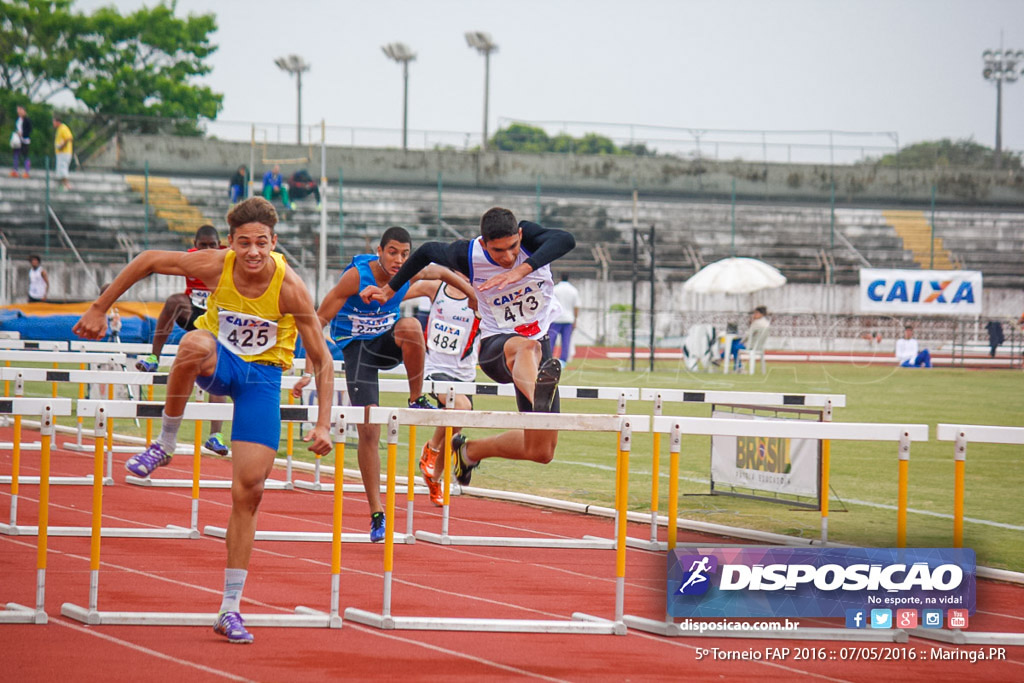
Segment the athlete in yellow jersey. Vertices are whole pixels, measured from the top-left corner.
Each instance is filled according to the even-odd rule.
[[[143,477],[171,460],[183,412],[194,382],[212,394],[231,396],[236,407],[232,425],[233,456],[232,507],[226,538],[228,554],[223,602],[214,630],[234,643],[250,643],[253,639],[238,613],[256,528],[256,515],[265,482],[272,469],[280,438],[280,388],[282,371],[292,365],[296,333],[301,334],[317,382],[319,406],[317,425],[306,438],[312,451],[323,456],[330,451],[329,428],[334,379],[333,366],[309,292],[281,255],[275,252],[277,215],[272,205],[263,198],[252,198],[237,205],[226,215],[230,229],[228,250],[203,250],[192,252],[145,251],[125,268],[73,328],[77,335],[98,340],[106,333],[106,313],[119,296],[144,277],[156,273],[197,278],[212,289],[206,312],[182,339],[168,381],[161,436],[142,453],[127,460],[126,468]]]

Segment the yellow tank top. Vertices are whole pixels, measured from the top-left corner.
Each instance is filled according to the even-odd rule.
[[[297,331],[292,314],[281,314],[279,306],[280,294],[286,271],[286,259],[279,253],[271,252],[276,268],[269,286],[257,299],[246,298],[238,292],[233,281],[233,270],[236,254],[233,250],[227,250],[222,273],[215,289],[209,296],[207,302],[207,312],[195,321],[196,328],[205,329],[212,333],[224,347],[245,361],[268,363],[287,369],[292,365]]]

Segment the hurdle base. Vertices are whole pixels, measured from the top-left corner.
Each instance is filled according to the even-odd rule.
[[[255,534],[255,540],[270,541],[324,542],[332,542],[332,534],[328,532],[305,532],[261,531],[257,530]],[[371,543],[368,533],[340,533],[340,541],[346,543]],[[204,535],[219,538],[226,538],[226,528],[207,525],[203,530]],[[394,533],[394,544],[414,544],[416,539],[405,534]]]
[[[104,538],[141,538],[164,539],[184,539],[195,540],[201,538],[198,529],[187,528],[174,525],[168,525],[164,529],[155,528],[102,527],[100,535]],[[61,537],[89,537],[92,533],[91,527],[50,526],[47,530],[48,536]],[[27,526],[0,524],[0,533],[12,536],[38,536],[38,526]]]
[[[127,484],[145,487],[164,488],[190,488],[194,485],[191,479],[165,479],[146,477],[144,478],[129,474],[124,478]],[[200,480],[199,489],[231,489],[231,480]],[[268,479],[264,484],[265,490],[292,490],[293,486],[291,482],[273,479]]]
[[[731,631],[684,629],[677,623],[626,615],[623,620],[628,628],[669,637],[699,637],[783,640],[807,640],[889,642],[904,643],[908,642],[908,632],[902,629],[854,629],[819,627],[799,627],[793,630],[751,631]]]
[[[501,619],[388,616],[355,608],[347,608],[344,614],[344,619],[383,630],[421,630],[523,633],[598,634],[615,634],[617,623],[601,619],[596,621],[572,619],[564,621],[550,620]]]
[[[329,618],[329,628],[342,628],[343,624],[343,620],[341,616],[336,614],[334,615],[316,609],[303,606],[297,606],[294,611],[298,614],[307,614],[325,616]]]
[[[334,483],[328,483],[305,480],[294,480],[294,488],[299,489],[318,492],[333,492],[335,487]],[[363,484],[353,483],[343,485],[343,492],[350,493],[364,493],[365,491]],[[429,489],[423,486],[414,485],[414,494],[425,495],[429,494]],[[381,485],[379,489],[380,493],[386,493],[386,485]],[[399,489],[404,492],[406,490],[404,486],[400,486]]]
[[[958,629],[933,629],[917,628],[909,631],[910,635],[929,640],[960,645],[999,645],[1020,646],[1024,645],[1024,633],[962,631]]]
[[[626,544],[627,547],[655,552],[662,552],[667,551],[667,542],[652,541],[647,539],[642,539],[631,537],[626,537]],[[615,540],[596,536],[586,535],[583,538],[587,540],[604,541],[611,543],[611,548],[615,549]]]
[[[11,602],[6,604],[6,609],[0,611],[0,624],[35,624],[44,625],[48,623],[48,616],[45,611],[39,610]]]
[[[96,611],[71,603],[64,603],[61,608],[61,615],[89,625],[185,626],[198,626],[212,628],[218,617],[217,613],[149,612],[130,612]],[[247,627],[286,627],[325,628],[330,626],[330,615],[311,610],[307,614],[296,610],[296,614],[245,614],[244,619]]]
[[[41,450],[41,442],[21,442],[21,451],[37,451]],[[13,450],[13,442],[0,442],[0,449],[5,450]]]
[[[76,452],[86,452],[92,454],[95,450],[94,444],[80,444],[75,441],[66,441],[60,448]],[[123,454],[127,453],[138,454],[142,449],[142,447],[129,445],[115,446],[108,445],[105,451]],[[194,451],[193,447],[182,445],[178,445],[172,455],[193,455]],[[201,452],[205,455],[217,455],[217,454],[204,448]],[[85,438],[92,438],[91,435]]]
[[[82,485],[91,486],[93,483],[93,475],[78,477],[69,476],[63,477],[50,477],[49,481],[50,485]],[[18,477],[19,484],[26,485],[39,485],[41,479],[37,476]],[[12,484],[12,477],[8,475],[0,476],[0,484]],[[104,485],[108,485],[113,484],[113,481],[104,478]]]
[[[606,539],[593,538],[573,539],[517,537],[457,536],[422,531],[416,531],[414,535],[417,540],[440,545],[465,546],[521,547],[544,548],[579,549],[614,549],[615,545],[613,541]]]

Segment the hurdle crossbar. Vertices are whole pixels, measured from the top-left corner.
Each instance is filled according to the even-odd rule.
[[[9,623],[21,623],[44,624],[49,620],[45,608],[45,586],[48,548],[49,479],[51,460],[51,442],[54,431],[54,413],[70,415],[70,399],[45,399],[15,398],[0,400],[0,413],[11,415],[40,415],[41,449],[40,485],[37,541],[35,607],[29,607],[11,602],[6,603],[5,609],[0,611],[0,624]],[[12,496],[18,486],[16,476],[12,484]]]
[[[102,494],[100,486],[96,486],[94,490],[90,561],[90,584],[88,605],[84,607],[73,603],[63,603],[61,610],[62,615],[87,624],[181,626],[200,626],[209,627],[216,622],[217,615],[213,613],[200,613],[100,611],[98,607],[98,590],[99,584]],[[340,592],[340,537],[342,506],[342,493],[335,493],[333,509],[331,588],[328,612],[301,606],[295,607],[295,614],[246,614],[246,622],[251,626],[341,628],[342,620],[339,612]],[[102,467],[102,444],[105,434],[105,406],[100,406],[95,409],[96,468]],[[332,432],[336,451],[343,457],[344,445],[344,419],[338,419]]]
[[[383,600],[382,611],[378,613],[350,607],[345,612],[345,619],[382,629],[443,630],[625,634],[627,630],[622,622],[622,611],[624,587],[625,549],[624,538],[620,541],[616,555],[616,614],[613,620],[588,616],[566,620],[468,619],[464,618],[396,616],[392,614],[392,580],[394,557],[394,537],[395,472],[399,425],[403,421],[421,426],[467,426],[465,418],[473,417],[471,426],[504,429],[538,429],[557,430],[564,427],[569,417],[577,430],[618,432],[618,461],[623,468],[627,466],[632,416],[590,415],[564,415],[545,413],[520,413],[487,411],[426,411],[411,409],[370,408],[370,422],[386,421],[388,437],[388,480],[386,504],[387,520],[385,538]],[[625,537],[625,508],[620,510],[619,535]],[[625,469],[620,469],[616,482],[617,489],[626,484]],[[647,428],[646,416],[639,416],[640,428]],[[616,497],[624,503],[626,496]]]
[[[919,424],[855,423],[793,421],[760,421],[714,418],[654,416],[652,430],[670,434],[670,487],[668,509],[668,550],[676,549],[678,514],[678,462],[683,435],[710,435],[799,438],[866,441],[888,441],[898,443],[899,478],[898,483],[898,546],[905,547],[907,467],[911,440],[924,441],[928,439],[928,426]],[[749,632],[726,633],[717,631],[702,634],[679,626],[667,613],[662,621],[628,614],[622,618],[627,627],[666,636],[719,636],[752,638],[848,641],[907,642],[907,632],[902,629],[860,629],[800,627],[793,631]]]
[[[65,351],[68,351],[68,342],[64,341],[52,341],[46,340],[40,341],[13,339],[0,339],[0,349],[13,350]]]

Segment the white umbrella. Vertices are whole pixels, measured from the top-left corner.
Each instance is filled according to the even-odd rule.
[[[748,258],[731,257],[706,265],[683,284],[683,291],[705,294],[723,293],[728,294],[747,294],[767,289],[780,287],[786,283],[786,278],[779,270],[760,260]]]

